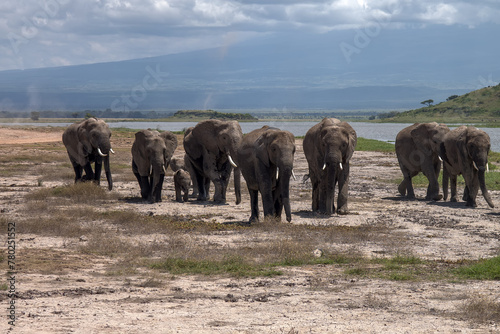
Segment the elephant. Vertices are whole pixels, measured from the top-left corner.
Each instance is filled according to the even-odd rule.
[[[451,182],[451,196],[450,201],[457,202],[457,175],[463,174],[466,186],[463,197],[467,207],[477,207],[476,198],[480,187],[483,196],[490,207],[495,208],[485,183],[485,173],[488,169],[488,154],[490,150],[490,139],[488,134],[484,131],[471,126],[460,126],[445,135],[441,151],[444,163],[443,184],[443,188],[448,188],[448,178]]]
[[[172,156],[177,146],[177,139],[175,135],[168,131],[162,132],[147,130],[141,130],[136,133],[134,142],[131,149],[132,155],[132,170],[137,179],[140,186],[142,198],[150,203],[161,202],[161,192],[165,175]]]
[[[445,124],[434,123],[416,123],[403,129],[397,134],[395,144],[395,149],[400,168],[404,178],[397,188],[402,197],[406,195],[408,199],[415,199],[414,190],[412,184],[412,178],[421,172],[426,176],[429,182],[426,195],[426,200],[433,200],[438,201],[442,199],[443,195],[439,194],[439,186],[438,179],[441,167],[440,147],[445,136],[450,130]],[[447,196],[447,189],[442,188],[445,200]]]
[[[198,187],[195,170],[194,167],[190,161],[188,156],[186,153],[184,156],[184,168],[189,174],[191,178],[191,182],[193,187],[193,191],[191,195],[193,197],[197,197],[198,195]],[[189,127],[185,129],[184,134],[184,138],[189,135],[192,131],[194,127]],[[209,181],[206,190],[207,195],[209,192],[209,188],[210,184]]]
[[[102,165],[103,163],[108,184],[108,189],[112,190],[113,184],[109,160],[109,152],[114,153],[110,142],[111,132],[108,125],[104,121],[93,117],[71,125],[63,132],[62,139],[75,172],[75,183],[83,181],[91,180],[100,185]],[[92,163],[95,163],[95,170],[92,169]],[[84,169],[85,175],[81,176]]]
[[[172,157],[170,161],[170,166],[172,170],[174,173],[178,171],[179,170],[184,169],[185,171],[185,166],[183,158],[182,160],[178,158],[174,157]]]
[[[189,174],[186,170],[182,169],[178,169],[174,174],[173,178],[174,180],[174,184],[176,196],[176,201],[181,203],[183,202],[187,202],[188,200],[189,194],[189,190],[191,186],[191,179]]]
[[[282,210],[285,209],[286,218],[289,223],[291,220],[291,214],[289,190],[290,178],[293,174],[293,160],[296,149],[295,144],[295,139],[292,133],[278,129],[267,126],[254,130],[245,135],[240,146],[237,159],[241,169],[241,172],[246,182],[251,201],[251,212],[250,223],[259,220],[258,195],[260,191],[263,206],[264,216],[272,216],[281,217]]]
[[[191,132],[185,135],[183,143],[189,165],[193,168],[196,178],[196,182],[198,190],[198,201],[207,201],[210,181],[214,183],[215,190],[213,199],[216,204],[226,204],[226,191],[233,166],[234,168],[234,183],[236,198],[236,205],[241,202],[240,172],[238,166],[232,157],[236,155],[236,151],[239,146],[243,136],[241,128],[237,121],[226,121],[211,119],[200,122],[193,128]]]
[[[309,174],[312,184],[312,211],[329,214],[335,213],[334,197],[336,184],[338,183],[337,213],[343,215],[349,213],[347,201],[348,201],[348,190],[350,167],[350,160],[354,152],[357,142],[357,135],[354,129],[347,123],[334,118],[324,118],[323,120],[309,129],[306,134],[303,141],[303,148],[308,164],[309,170]]]

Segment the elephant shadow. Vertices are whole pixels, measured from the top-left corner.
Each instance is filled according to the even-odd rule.
[[[310,210],[302,210],[294,212],[293,213],[293,214],[298,216],[301,218],[306,218],[304,219],[311,218],[329,218],[333,215],[325,214],[327,213],[322,213],[318,211],[315,212]]]
[[[470,207],[466,207],[464,202],[460,202],[440,201],[427,200],[423,198],[419,198],[409,199],[407,197],[403,196],[397,196],[393,197],[384,197],[381,199],[385,200],[407,202],[411,201],[424,202],[429,205],[432,205],[442,207],[450,208],[465,209]]]

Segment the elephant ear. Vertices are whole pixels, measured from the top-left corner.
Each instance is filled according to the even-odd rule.
[[[92,152],[92,146],[90,140],[90,136],[91,124],[88,123],[90,123],[92,119],[88,119],[83,122],[78,126],[77,133],[78,139],[81,144],[82,144],[84,153],[85,155]]]
[[[346,122],[341,122],[337,125],[342,129],[342,134],[344,135],[347,140],[348,147],[347,147],[343,156],[344,162],[348,162],[351,158],[355,150],[357,142],[357,135],[355,130]]]
[[[133,149],[133,154],[139,155],[142,159],[147,159],[146,153],[145,149],[148,143],[151,139],[153,135],[151,131],[147,130],[140,130],[142,131],[138,131],[135,135],[135,141],[134,141],[132,149]]]
[[[259,136],[255,142],[255,146],[256,154],[257,158],[267,167],[270,167],[269,156],[267,149],[267,137],[268,137],[266,132],[265,132],[260,136]]]
[[[165,131],[161,133],[160,132],[160,136],[163,140],[167,149],[166,152],[166,156],[171,157],[173,154],[178,145],[178,141],[176,135],[175,135],[169,131]]]
[[[421,151],[425,153],[432,151],[432,149],[430,144],[431,136],[429,129],[437,126],[437,123],[433,123],[429,124],[423,123],[416,126],[410,133],[413,142],[417,148]]]

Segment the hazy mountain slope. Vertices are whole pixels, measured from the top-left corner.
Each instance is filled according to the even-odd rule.
[[[406,109],[417,107],[423,99],[442,101],[452,94],[461,94],[486,83],[487,79],[500,77],[500,69],[496,60],[500,50],[498,43],[484,43],[485,35],[475,41],[483,48],[479,50],[472,47],[468,53],[458,52],[462,38],[472,39],[479,31],[465,28],[458,37],[455,30],[444,27],[440,30],[439,43],[432,42],[425,29],[415,29],[409,37],[408,31],[384,29],[360,46],[358,34],[363,31],[345,31],[322,34],[298,34],[274,35],[230,45],[226,47],[149,58],[107,63],[63,67],[0,72],[0,110],[44,110],[48,109],[71,110],[111,108],[115,110],[236,109],[272,108],[305,109]],[[341,50],[347,44],[359,50],[348,57]]]

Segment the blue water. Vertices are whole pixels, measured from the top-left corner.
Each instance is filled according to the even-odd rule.
[[[380,123],[350,122],[351,125],[357,133],[358,137],[373,139],[390,142],[394,142],[398,132],[411,124],[399,123]],[[266,125],[268,125],[292,132],[296,136],[304,136],[308,130],[318,122],[313,121],[293,122],[279,121],[260,121],[256,122],[241,122],[240,124],[244,134]],[[114,122],[108,123],[110,127],[121,127],[133,129],[154,129],[174,131],[181,131],[186,128],[196,125],[196,122],[146,122]],[[500,128],[481,128],[490,135],[491,143],[491,149],[496,152],[500,152]],[[67,126],[72,123],[6,123],[6,125],[24,125],[47,126]]]

